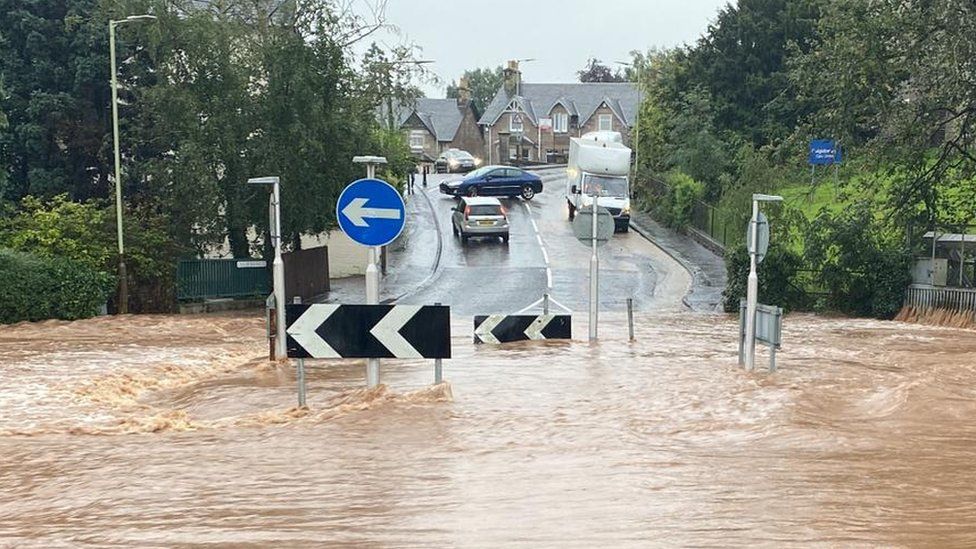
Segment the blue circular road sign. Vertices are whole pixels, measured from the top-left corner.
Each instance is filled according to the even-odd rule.
[[[360,179],[348,185],[339,196],[336,209],[337,218],[342,231],[357,243],[366,246],[384,246],[396,239],[403,229],[405,220],[405,208],[403,200],[399,192],[387,182],[376,179]]]

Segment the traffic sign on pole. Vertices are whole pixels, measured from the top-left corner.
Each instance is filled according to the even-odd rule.
[[[377,179],[361,179],[348,185],[339,196],[336,208],[337,217],[341,230],[354,241],[365,246],[385,246],[397,238],[403,230],[405,218],[405,205],[399,192],[387,182]]]
[[[752,243],[752,221],[749,222],[746,233],[746,243],[748,252],[751,254],[755,252],[757,257],[757,264],[762,262],[768,250],[770,235],[768,218],[760,211],[757,217],[757,243],[758,249],[754,251]]]
[[[572,227],[574,234],[579,241],[585,245],[589,246],[592,244],[593,236],[592,206],[583,206],[578,211],[573,222]],[[615,227],[613,217],[607,209],[599,206],[597,209],[596,235],[595,239],[598,246],[602,246],[610,241],[613,235]]]

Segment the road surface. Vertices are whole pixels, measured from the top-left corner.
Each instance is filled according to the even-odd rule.
[[[506,245],[499,239],[472,239],[465,245],[452,234],[450,218],[456,199],[439,193],[438,183],[458,175],[435,175],[430,177],[427,189],[419,188],[417,194],[406,198],[414,202],[409,209],[407,237],[391,254],[388,278],[384,282],[383,297],[407,304],[429,304],[439,302],[451,306],[454,314],[470,315],[516,312],[542,298],[549,288],[551,297],[573,311],[587,311],[590,249],[574,238],[563,193],[566,184],[561,170],[544,170],[544,191],[530,201],[519,199],[501,199],[510,219],[510,242]],[[688,291],[690,276],[687,271],[656,246],[634,232],[616,234],[608,244],[600,248],[600,311],[624,311],[627,298],[633,298],[636,310],[674,310],[682,308],[681,299]]]

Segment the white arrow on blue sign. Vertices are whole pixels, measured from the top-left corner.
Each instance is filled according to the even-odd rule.
[[[405,218],[405,208],[403,200],[399,192],[387,182],[376,179],[360,179],[348,185],[339,196],[336,209],[338,222],[342,231],[354,241],[365,246],[385,246],[397,238],[403,230]]]

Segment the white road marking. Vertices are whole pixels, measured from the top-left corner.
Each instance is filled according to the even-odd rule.
[[[528,212],[530,221],[533,227],[537,241],[541,249],[545,265],[547,284],[547,290],[551,292],[553,285],[553,276],[549,258],[545,244],[542,238],[536,222],[532,214],[532,209],[527,203],[523,202],[523,204]]]

